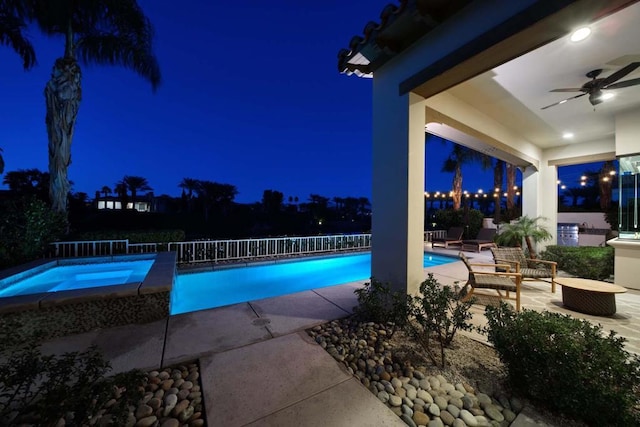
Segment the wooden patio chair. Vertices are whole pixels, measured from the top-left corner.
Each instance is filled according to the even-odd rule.
[[[462,237],[464,230],[462,227],[451,227],[447,232],[447,237],[440,239],[433,239],[431,243],[432,243],[432,247],[439,246],[446,248],[450,245],[454,244],[457,245],[462,245]]]
[[[459,257],[464,263],[468,270],[469,274],[467,283],[463,287],[461,292],[467,291],[461,301],[466,301],[473,296],[475,289],[490,289],[496,291],[500,299],[514,300],[516,304],[516,310],[520,311],[521,304],[520,295],[520,291],[522,275],[518,273],[511,273],[509,264],[498,265],[500,268],[506,270],[503,272],[493,271],[497,264],[492,263],[471,263],[464,253],[460,252]],[[474,269],[474,267],[480,267],[489,268],[492,270],[482,270]],[[515,297],[511,297],[509,292],[515,292]]]
[[[495,263],[498,264],[507,264],[518,273],[522,274],[523,280],[549,281],[543,279],[550,279],[552,293],[555,293],[556,287],[555,279],[557,270],[557,262],[535,259],[526,257],[522,248],[518,247],[496,247],[491,249]]]
[[[492,228],[481,228],[478,233],[475,239],[463,240],[462,245],[462,250],[472,250],[476,252],[481,252],[482,249],[486,248],[497,247],[494,241],[494,239],[497,230]]]

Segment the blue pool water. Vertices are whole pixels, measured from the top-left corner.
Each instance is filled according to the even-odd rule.
[[[45,292],[53,292],[110,285],[116,285],[129,283],[142,282],[154,262],[153,259],[145,260],[83,264],[59,265],[17,281],[13,281],[9,278],[0,281],[0,297],[4,297],[31,294]]]
[[[315,259],[238,268],[233,268],[204,272],[179,274],[176,278],[171,295],[171,314],[178,314],[260,299],[356,281],[366,280],[370,277],[371,263],[371,253]],[[430,267],[453,262],[458,259],[439,255],[424,254],[424,267]]]

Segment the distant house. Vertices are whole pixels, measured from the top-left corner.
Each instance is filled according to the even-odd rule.
[[[106,209],[111,210],[119,210],[123,209],[122,205],[122,201],[119,197],[111,196],[103,196],[96,194],[96,197],[94,201],[94,205],[98,210],[102,210]],[[139,200],[135,201],[135,209],[139,212],[152,212],[152,206],[153,194],[151,193],[147,195],[141,195]],[[129,200],[126,204],[126,209],[134,209],[133,203]]]

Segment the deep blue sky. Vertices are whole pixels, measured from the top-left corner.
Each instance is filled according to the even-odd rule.
[[[233,2],[191,1],[179,7],[175,1],[139,0],[156,29],[155,50],[161,66],[164,82],[154,95],[149,84],[129,70],[116,67],[83,66],[83,99],[76,127],[69,178],[75,183],[73,190],[87,192],[91,198],[104,184],[111,187],[126,174],[146,177],[157,194],[180,195],[179,182],[186,177],[234,184],[239,190],[237,202],[258,202],[264,189],[274,189],[304,201],[312,193],[328,196],[371,196],[371,81],[337,73],[337,52],[371,20],[378,21],[381,9],[391,0],[364,0],[311,2],[244,0]],[[37,51],[38,67],[24,73],[18,56],[6,47],[0,47],[0,140],[7,171],[31,168],[48,169],[43,90],[55,59],[63,53],[63,39],[44,39],[35,27],[29,30]],[[428,148],[427,190],[450,190],[452,175],[439,173],[449,147],[437,145]],[[468,191],[492,187],[492,175],[472,167],[464,169]]]

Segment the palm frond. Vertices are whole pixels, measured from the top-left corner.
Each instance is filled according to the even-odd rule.
[[[0,45],[4,45],[13,49],[21,58],[23,62],[23,66],[25,70],[32,68],[36,63],[36,55],[33,46],[24,33],[26,26],[24,21],[19,15],[19,11],[14,14],[8,9],[0,9]]]
[[[154,91],[158,88],[161,80],[160,68],[156,58],[152,53],[150,44],[134,36],[129,35],[97,34],[91,34],[83,37],[79,42],[76,47],[79,59],[87,64],[92,63],[103,65],[121,65],[132,70],[150,82]]]

